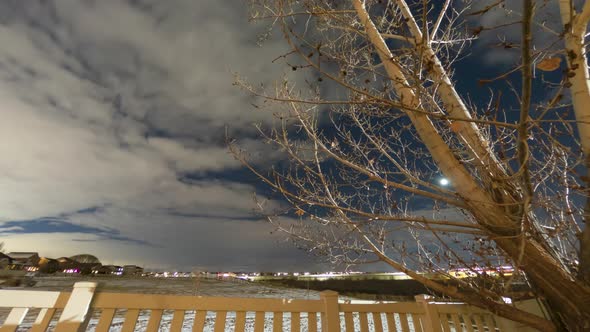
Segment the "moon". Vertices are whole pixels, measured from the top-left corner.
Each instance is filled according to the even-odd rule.
[[[446,186],[450,184],[448,183],[450,183],[448,179],[444,178],[443,178],[439,180],[439,182],[441,186]]]

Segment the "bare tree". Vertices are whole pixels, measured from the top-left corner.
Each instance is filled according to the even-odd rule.
[[[299,246],[327,256],[335,263],[352,264],[379,260],[408,275],[440,294],[475,305],[546,332],[564,328],[574,331],[590,328],[590,228],[582,226],[590,217],[590,202],[588,198],[590,155],[590,91],[585,39],[590,13],[590,1],[576,11],[571,1],[561,0],[553,5],[560,10],[563,29],[555,31],[534,15],[552,4],[548,1],[523,0],[515,22],[467,29],[466,19],[476,19],[505,7],[504,1],[494,1],[475,8],[463,1],[349,0],[252,0],[252,19],[267,20],[280,29],[291,51],[278,57],[294,71],[305,71],[307,79],[302,83],[285,79],[271,91],[255,87],[238,78],[237,84],[264,100],[264,105],[275,110],[276,127],[259,127],[264,138],[286,153],[290,162],[274,166],[270,172],[253,167],[235,141],[230,146],[235,156],[292,205],[286,215],[298,218],[297,222],[280,223],[280,218],[268,217]],[[493,79],[480,81],[491,84],[489,101],[468,102],[459,93],[450,75],[474,40],[487,30],[496,31],[507,26],[519,28],[520,40],[513,41],[501,38],[500,46],[514,53],[515,67]],[[511,293],[514,280],[524,280],[551,311],[551,321],[519,310],[502,300]],[[548,41],[541,48],[534,40],[538,34]],[[505,265],[515,268],[508,274]],[[465,273],[476,277],[462,278]]]

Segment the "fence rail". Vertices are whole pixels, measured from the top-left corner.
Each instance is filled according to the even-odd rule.
[[[0,309],[10,310],[0,328],[0,332],[10,332],[27,330],[36,332],[47,331],[63,332],[88,331],[106,332],[112,329],[124,332],[139,330],[150,332],[155,331],[211,331],[215,332],[232,331],[276,332],[280,331],[315,332],[319,330],[327,332],[381,332],[385,331],[420,332],[482,332],[527,331],[524,327],[496,316],[489,312],[460,303],[435,303],[427,296],[421,295],[416,297],[416,302],[380,303],[370,304],[338,303],[338,293],[331,291],[320,292],[320,300],[303,300],[207,297],[171,295],[131,294],[96,292],[96,283],[80,282],[75,284],[72,292],[33,291],[19,290],[0,290]]]

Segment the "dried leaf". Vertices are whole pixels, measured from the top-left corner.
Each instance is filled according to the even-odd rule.
[[[305,213],[305,211],[301,209],[297,209],[295,212],[295,214],[299,216],[303,216]]]
[[[540,70],[545,71],[552,71],[556,70],[560,67],[561,59],[562,58],[557,57],[554,57],[550,58],[546,58],[539,62],[536,67]]]
[[[458,121],[453,121],[450,125],[451,132],[452,131],[456,133],[460,132],[463,126],[463,123]]]

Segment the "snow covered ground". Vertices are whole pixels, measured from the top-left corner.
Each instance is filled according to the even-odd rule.
[[[233,281],[210,279],[186,278],[85,278],[60,277],[42,277],[36,279],[37,283],[31,290],[51,290],[64,291],[71,290],[75,282],[84,281],[98,282],[100,291],[130,293],[168,294],[173,295],[190,295],[236,297],[277,298],[306,299],[318,299],[320,294],[316,291],[263,285],[259,283],[240,281]]]

